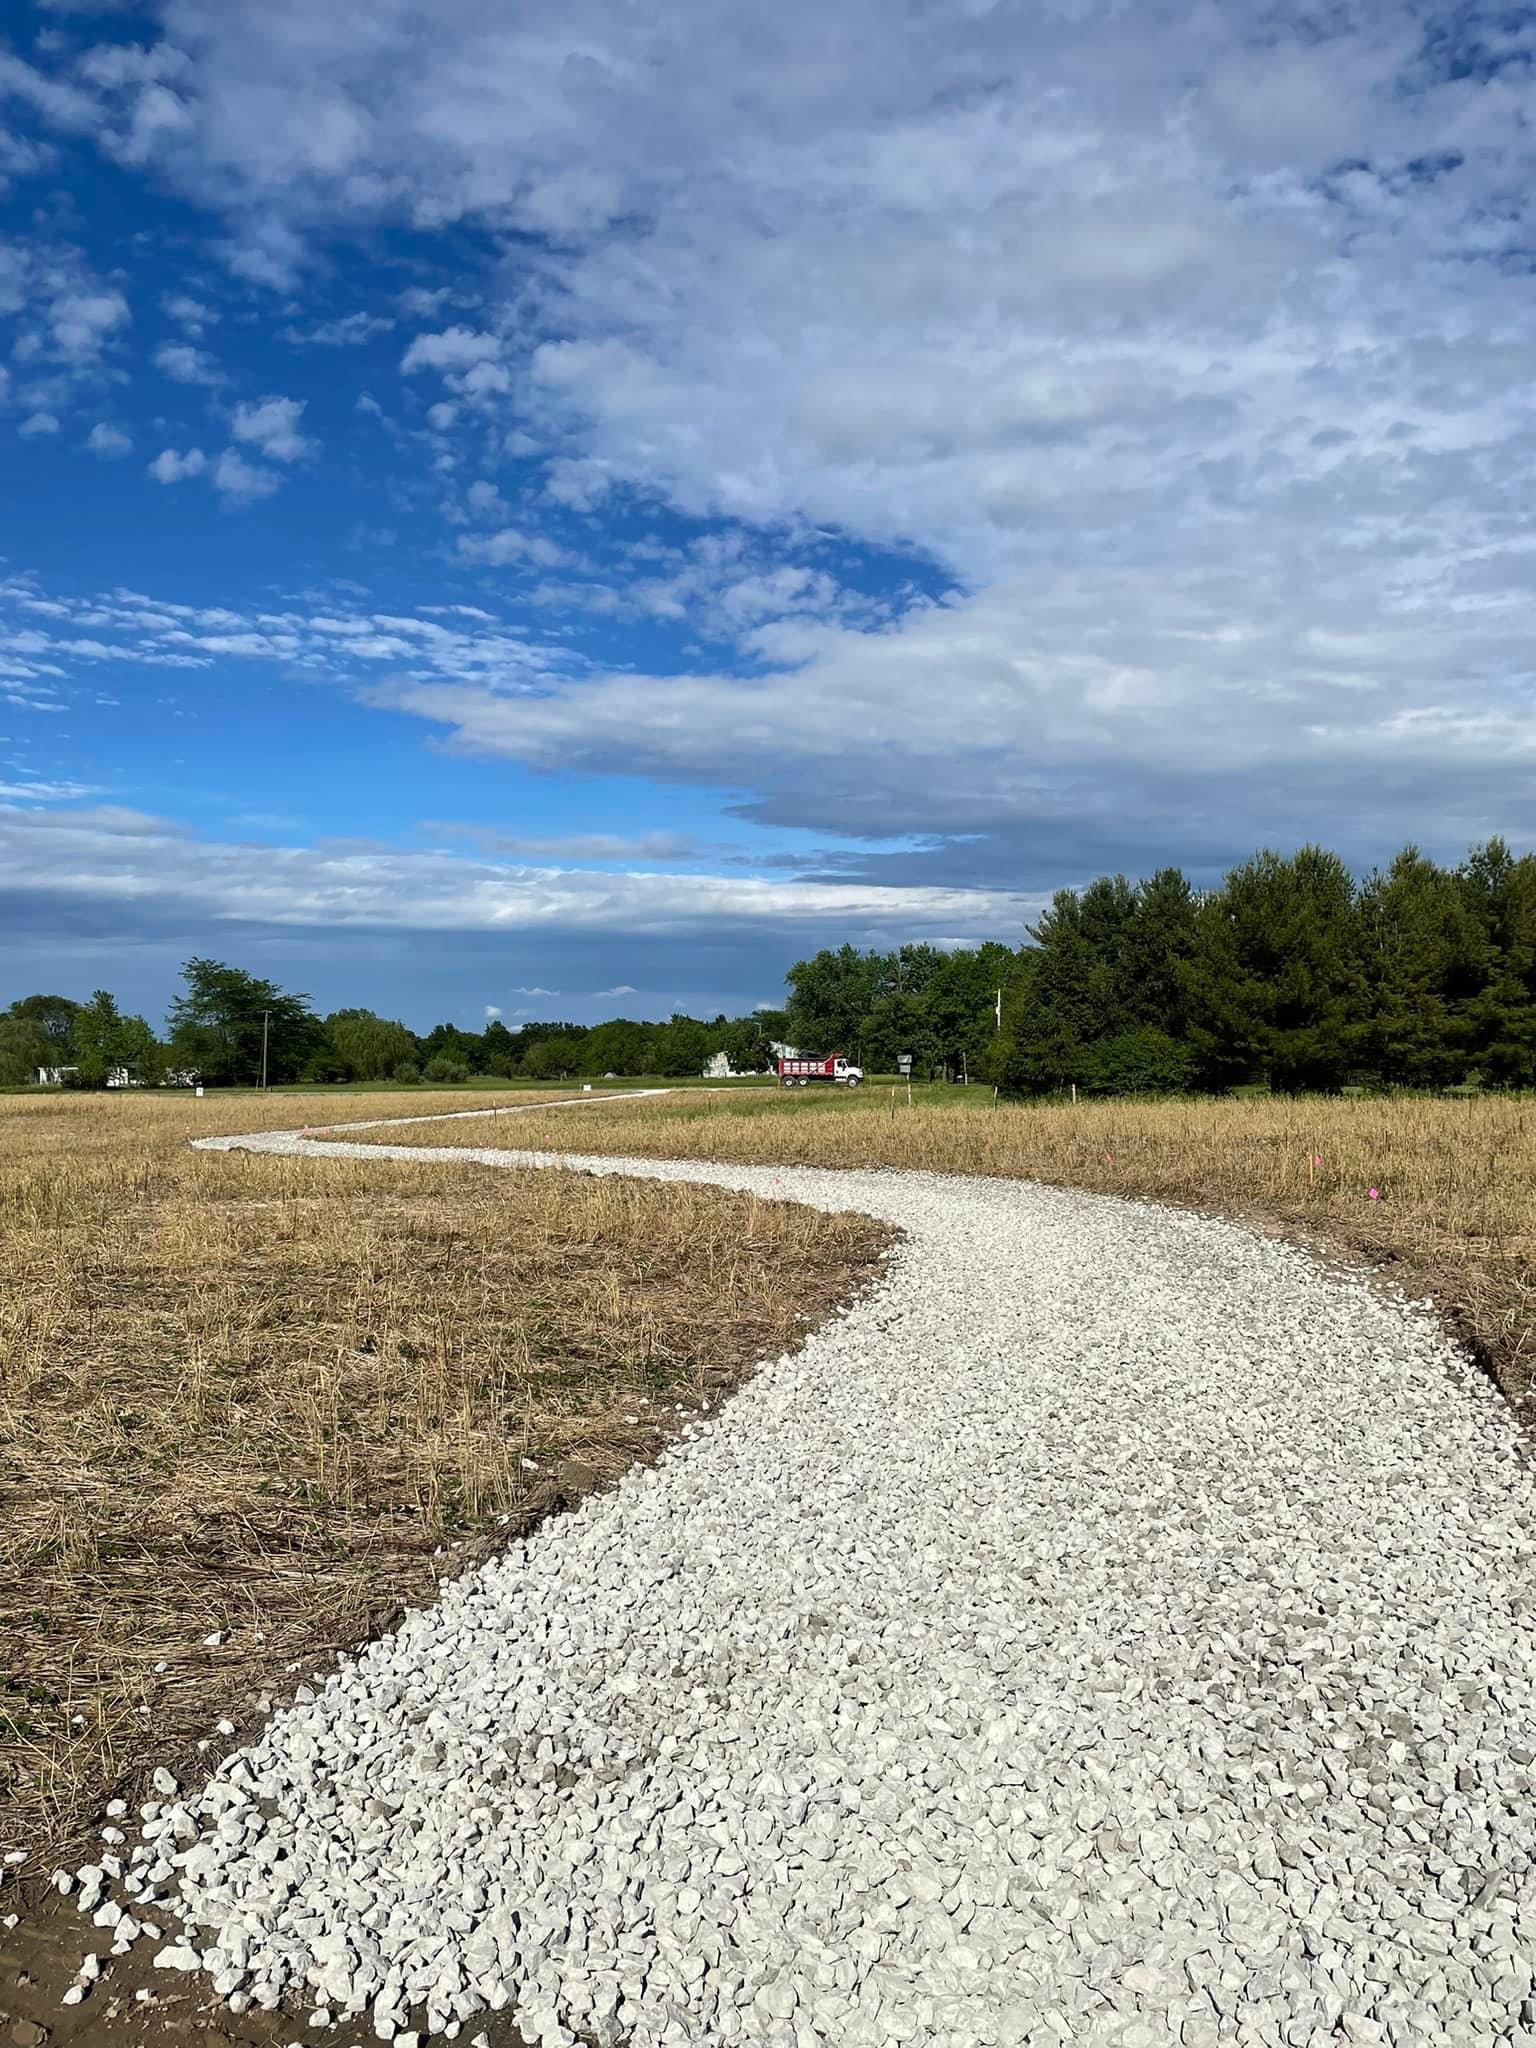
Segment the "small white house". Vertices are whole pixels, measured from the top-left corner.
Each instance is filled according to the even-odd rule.
[[[725,1051],[720,1051],[709,1057],[703,1070],[703,1078],[710,1079],[730,1078],[735,1075],[730,1063],[729,1056]]]

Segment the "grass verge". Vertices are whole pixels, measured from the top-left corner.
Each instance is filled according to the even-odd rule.
[[[110,1795],[135,1796],[148,1764],[192,1765],[222,1718],[241,1730],[321,1658],[432,1596],[436,1582],[666,1443],[682,1413],[713,1405],[763,1357],[793,1346],[867,1278],[890,1236],[871,1222],[711,1191],[551,1173],[489,1174],[473,1166],[332,1161],[186,1151],[182,1138],[211,1124],[208,1099],[68,1096],[0,1104],[0,1853],[21,1847],[34,1873],[83,1849],[88,1821]],[[246,1101],[242,1124],[291,1125],[292,1103]],[[417,1091],[369,1103],[380,1114],[422,1114],[432,1099]]]
[[[1388,1270],[1412,1293],[1430,1294],[1487,1365],[1525,1421],[1536,1420],[1536,1099],[1526,1097],[1226,1100],[993,1106],[989,1090],[919,1088],[909,1109],[905,1088],[868,1087],[858,1092],[773,1093],[739,1097],[677,1096],[521,1117],[493,1138],[490,1119],[396,1132],[399,1142],[499,1145],[838,1167],[879,1166],[1009,1176],[1214,1210],[1292,1231]]]

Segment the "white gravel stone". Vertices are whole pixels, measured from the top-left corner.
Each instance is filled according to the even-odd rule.
[[[579,1159],[584,1170],[703,1182],[890,1218],[907,1233],[882,1283],[794,1357],[777,1360],[676,1450],[469,1574],[274,1718],[134,1854],[184,1925],[161,1967],[213,1970],[241,2002],[307,1997],[387,2041],[510,2006],[529,2041],[970,2047],[1508,2040],[1531,2026],[1536,1662],[1530,1627],[1536,1499],[1507,1410],[1427,1318],[1285,1246],[1196,1215],[996,1180]],[[502,1153],[404,1147],[399,1156],[508,1166],[557,1163]],[[249,1150],[296,1150],[291,1133],[235,1140]],[[78,1899],[93,1911],[102,1875],[84,1871]],[[380,1157],[341,1140],[303,1150]]]

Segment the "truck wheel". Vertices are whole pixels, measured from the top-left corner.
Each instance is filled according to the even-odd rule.
[[[791,1089],[794,1085],[792,1078],[786,1077],[781,1081],[781,1087],[785,1090]]]
[[[860,1079],[857,1077],[851,1077],[846,1081],[846,1086],[850,1089],[856,1089],[860,1084]]]

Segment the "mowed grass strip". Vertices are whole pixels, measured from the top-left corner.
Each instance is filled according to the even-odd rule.
[[[399,1131],[401,1143],[523,1147],[836,1167],[879,1166],[1014,1177],[1192,1206],[1284,1228],[1387,1268],[1412,1293],[1433,1295],[1459,1332],[1476,1347],[1526,1421],[1536,1420],[1536,1098],[1280,1098],[993,1105],[989,1088],[919,1088],[909,1109],[906,1090],[876,1084],[856,1092],[800,1090],[750,1096],[677,1096],[521,1117],[492,1135],[491,1119]]]
[[[436,1582],[664,1445],[687,1412],[714,1405],[762,1359],[794,1346],[870,1276],[890,1234],[869,1221],[713,1191],[556,1173],[187,1151],[185,1131],[294,1124],[293,1101],[76,1096],[0,1103],[0,1852],[25,1848],[32,1874],[79,1854],[108,1796],[143,1797],[143,1770],[161,1761],[192,1766],[222,1718],[244,1731],[325,1657],[432,1597]],[[413,1090],[394,1113],[420,1113],[425,1098]]]

